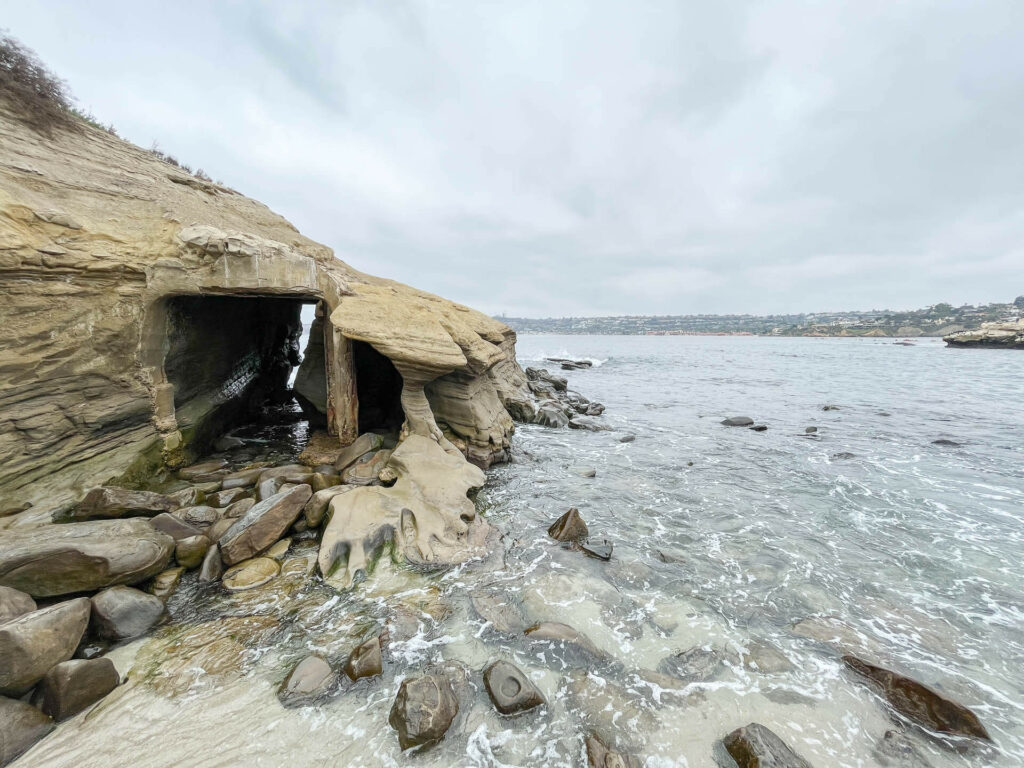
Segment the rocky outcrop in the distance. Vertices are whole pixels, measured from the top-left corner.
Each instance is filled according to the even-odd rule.
[[[1012,321],[984,323],[981,327],[973,330],[965,330],[947,335],[942,338],[949,347],[963,347],[1013,349],[1024,349],[1024,319]]]

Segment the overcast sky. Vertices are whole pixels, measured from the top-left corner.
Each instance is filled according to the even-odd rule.
[[[496,314],[543,316],[897,308],[1010,300],[1024,292],[1024,3],[1020,0],[792,2],[561,2],[173,2],[6,2],[0,22],[67,80],[82,105],[134,143],[160,148],[270,206],[358,269],[407,282]]]

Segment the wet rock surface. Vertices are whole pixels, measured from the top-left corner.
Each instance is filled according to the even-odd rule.
[[[55,721],[64,720],[82,711],[111,692],[120,682],[120,677],[113,663],[107,657],[88,660],[74,659],[57,664],[41,680],[33,694],[32,703]]]
[[[149,517],[176,509],[180,504],[176,499],[152,492],[132,490],[114,487],[98,487],[88,492],[83,500],[69,511],[70,520],[80,521],[138,516],[145,516]]]
[[[733,427],[748,427],[753,425],[754,423],[753,419],[747,416],[734,416],[725,418],[721,423],[723,425]]]
[[[387,642],[383,635],[371,638],[354,649],[349,656],[344,666],[344,671],[348,678],[354,682],[358,679],[380,675],[383,669],[382,646]]]
[[[274,560],[267,557],[257,557],[237,564],[225,571],[222,578],[222,586],[229,591],[238,592],[256,588],[268,583],[277,577],[280,572],[280,565]]]
[[[956,736],[965,736],[990,741],[991,737],[974,712],[962,705],[947,698],[936,691],[914,680],[884,668],[870,664],[848,653],[843,658],[844,664],[874,688],[889,704],[897,712],[927,729],[938,733]]]
[[[761,724],[752,723],[728,734],[723,740],[725,748],[739,768],[811,768],[810,764],[793,750],[775,733]]]
[[[328,662],[318,655],[309,655],[296,665],[279,687],[277,695],[282,704],[287,707],[311,706],[330,696],[337,684],[337,677]]]
[[[32,529],[0,532],[0,584],[18,589],[38,598],[94,590],[117,584],[134,584],[151,577],[165,568],[173,553],[174,539],[153,529],[147,520],[126,520],[96,521],[45,526]]]
[[[589,768],[641,768],[641,762],[637,757],[631,754],[619,752],[613,749],[595,733],[591,732],[585,738],[585,746]]]
[[[585,540],[589,535],[588,527],[581,517],[577,508],[573,507],[556,520],[548,529],[548,535],[557,541],[568,542],[579,542]]]
[[[293,489],[280,492],[255,505],[219,539],[219,543],[222,559],[226,565],[230,566],[257,555],[267,549],[279,539],[295,521],[312,495],[311,488],[307,485],[299,485]]]
[[[437,674],[406,678],[402,682],[389,715],[389,723],[397,731],[400,747],[404,750],[420,746],[428,746],[436,743],[444,737],[459,711],[459,705],[451,682],[445,677]]]
[[[932,764],[925,758],[909,738],[901,732],[890,730],[880,739],[875,749],[875,755],[881,765],[893,768],[932,768]]]
[[[6,766],[16,758],[53,730],[54,725],[52,719],[35,707],[22,701],[0,697],[0,766]]]
[[[17,697],[23,695],[51,669],[58,664],[71,658],[89,623],[90,604],[87,598],[78,598],[32,611],[0,624],[0,695]]]
[[[90,623],[90,631],[99,639],[117,642],[137,637],[144,634],[160,620],[164,612],[164,604],[158,597],[127,586],[117,586],[101,591],[92,598],[92,613]]]
[[[483,678],[485,687],[494,706],[502,715],[515,715],[535,708],[545,703],[544,698],[540,691],[518,667],[504,660],[493,661],[484,671]]]

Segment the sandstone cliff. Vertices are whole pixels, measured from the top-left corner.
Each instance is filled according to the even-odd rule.
[[[515,335],[508,327],[476,311],[404,285],[359,273],[261,204],[227,188],[191,176],[115,136],[84,126],[82,132],[55,131],[50,138],[32,130],[0,99],[0,477],[0,512],[27,503],[49,508],[82,496],[86,489],[115,479],[124,482],[161,464],[180,465],[194,458],[235,399],[280,378],[295,350],[300,305],[317,303],[319,320],[312,334],[298,389],[344,445],[361,431],[357,355],[385,357],[399,374],[405,434],[428,436],[451,453],[456,446],[480,467],[503,458],[513,426],[508,411],[530,410],[524,375],[514,360]]]

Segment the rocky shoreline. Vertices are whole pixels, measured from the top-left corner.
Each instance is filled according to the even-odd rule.
[[[967,330],[947,335],[943,339],[949,347],[1008,349],[1024,349],[1024,320],[986,323],[976,330]]]

